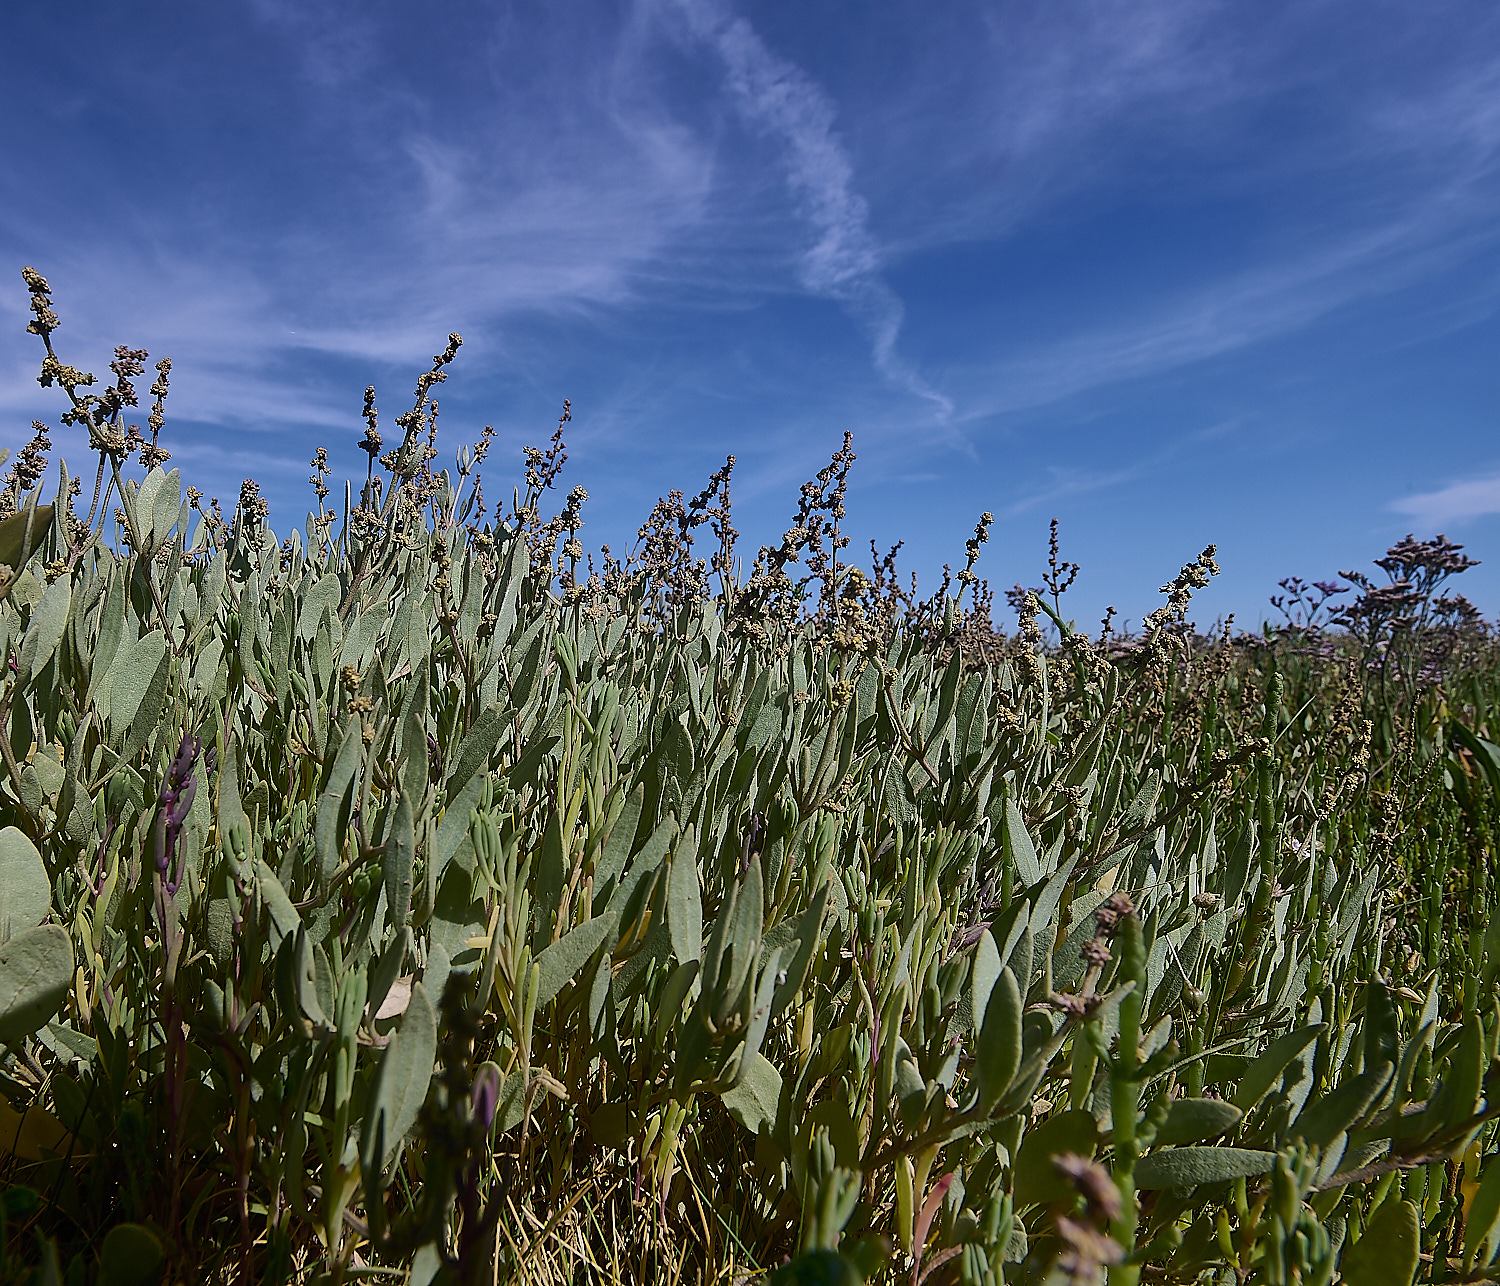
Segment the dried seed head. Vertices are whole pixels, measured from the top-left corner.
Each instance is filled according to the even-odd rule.
[[[1096,937],[1085,942],[1081,951],[1081,956],[1085,963],[1092,966],[1103,966],[1108,964],[1111,957],[1110,948],[1104,940]]]
[[[1053,1163],[1058,1172],[1071,1181],[1086,1201],[1090,1215],[1099,1220],[1114,1220],[1119,1218],[1123,1208],[1121,1195],[1108,1171],[1095,1161],[1074,1153],[1061,1153],[1054,1158]]]

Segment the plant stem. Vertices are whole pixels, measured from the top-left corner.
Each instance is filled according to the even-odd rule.
[[[1119,982],[1136,981],[1136,986],[1120,1003],[1118,1052],[1109,1065],[1114,1155],[1113,1177],[1122,1199],[1122,1213],[1110,1229],[1128,1256],[1134,1251],[1139,1228],[1139,1206],[1135,1187],[1134,1170],[1139,1151],[1136,1131],[1139,1118],[1141,1083],[1138,1077],[1142,1009],[1144,1001],[1146,965],[1140,922],[1134,913],[1123,915],[1119,922]],[[1138,1263],[1112,1267],[1109,1272],[1110,1286],[1138,1286],[1141,1271]]]

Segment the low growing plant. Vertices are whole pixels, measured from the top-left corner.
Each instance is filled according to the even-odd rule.
[[[389,451],[366,393],[367,479],[333,511],[323,452],[312,461],[318,511],[282,540],[252,482],[229,515],[182,481],[159,442],[170,363],[159,363],[148,437],[125,422],[147,354],[117,349],[110,386],[60,361],[48,283],[27,269],[44,385],[60,387],[98,457],[90,511],[66,465],[45,507],[43,429],[6,479],[0,617],[0,1046],[8,1190],[0,1198],[5,1272],[41,1281],[235,1280],[241,1282],[691,1280],[1006,1282],[1399,1283],[1494,1279],[1500,1228],[1492,1075],[1500,1036],[1500,939],[1491,847],[1500,790],[1495,651],[1476,646],[1440,685],[1385,686],[1300,640],[1203,642],[1185,626],[1192,593],[1218,571],[1212,547],[1184,567],[1135,639],[1084,635],[1061,612],[1071,572],[1054,545],[1046,595],[1021,592],[1018,633],[997,632],[976,566],[989,515],[978,524],[965,567],[925,601],[896,581],[893,552],[865,574],[840,558],[850,442],[804,490],[793,526],[736,581],[727,465],[699,498],[660,503],[632,555],[584,559],[581,489],[544,517],[566,450],[532,450],[510,514],[486,514],[480,475],[490,431],[438,471],[434,392],[460,348],[457,335],[421,377]],[[692,533],[711,522],[719,553],[695,559]]]

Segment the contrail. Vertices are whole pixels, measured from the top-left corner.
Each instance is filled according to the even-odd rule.
[[[881,276],[881,250],[868,229],[868,205],[854,188],[852,165],[835,131],[833,103],[801,69],[772,53],[747,21],[718,0],[674,0],[694,37],[714,50],[725,64],[727,91],[746,125],[781,141],[789,185],[801,215],[815,232],[815,242],[802,256],[799,276],[807,290],[839,301],[870,335],[874,366],[886,379],[934,405],[941,421],[947,421],[954,409],[950,399],[932,387],[895,349],[904,314],[903,303]]]

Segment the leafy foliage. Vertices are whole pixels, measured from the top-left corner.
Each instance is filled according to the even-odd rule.
[[[1500,921],[1492,917],[1500,750],[1489,738],[1498,669],[1491,649],[1433,686],[1391,692],[1339,654],[1272,637],[1253,647],[1197,640],[1182,626],[1191,592],[1216,571],[1212,548],[1182,570],[1141,639],[1087,638],[1060,615],[1071,564],[1053,563],[1049,602],[1023,591],[1018,636],[995,631],[974,560],[930,601],[893,593],[889,558],[868,577],[839,562],[846,446],[804,493],[794,529],[734,583],[726,469],[693,503],[665,502],[650,525],[649,559],[580,575],[578,491],[555,519],[539,514],[564,453],[534,451],[512,515],[486,521],[478,473],[489,436],[435,473],[435,387],[459,347],[456,335],[421,379],[398,446],[382,455],[372,389],[365,400],[370,475],[343,520],[320,503],[303,530],[278,541],[252,483],[228,519],[161,466],[162,367],[150,442],[119,427],[146,354],[120,349],[106,394],[54,355],[47,283],[27,270],[47,382],[61,385],[100,455],[92,512],[75,517],[70,474],[46,510],[34,471],[13,484],[0,552],[16,550],[0,620],[8,672],[0,699],[0,1038],[10,1187],[2,1202],[6,1271],[115,1282],[194,1271],[209,1279],[340,1281],[383,1265],[410,1267],[412,1281],[706,1278],[783,1263],[772,1280],[1292,1282],[1436,1280],[1490,1268],[1500,1245],[1492,1070],[1500,1037]],[[691,530],[712,517],[722,545],[710,568],[690,559]],[[808,580],[787,570],[817,540]]]

